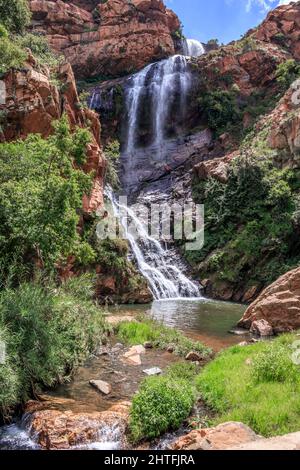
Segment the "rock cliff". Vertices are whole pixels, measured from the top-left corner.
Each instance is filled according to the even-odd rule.
[[[70,2],[59,0],[54,1],[40,0],[30,0],[30,6],[32,13],[32,27],[35,31],[46,35],[52,48],[66,57],[73,67],[76,77],[113,76],[129,73],[141,68],[150,62],[172,55],[175,51],[176,33],[180,28],[180,23],[177,17],[172,11],[165,8],[164,3],[160,0],[109,0],[105,2],[89,1],[74,1]]]

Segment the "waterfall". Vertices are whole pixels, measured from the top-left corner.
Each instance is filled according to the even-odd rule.
[[[198,297],[200,294],[198,286],[187,278],[179,268],[172,261],[171,251],[163,248],[159,241],[149,236],[145,226],[130,207],[120,204],[115,197],[111,189],[107,188],[105,193],[113,206],[115,216],[119,218],[124,230],[126,238],[129,242],[137,263],[138,268],[142,275],[147,279],[151,292],[156,300],[163,299]],[[129,223],[133,225],[135,235],[128,229]]]
[[[202,43],[196,40],[192,39],[184,39],[182,49],[183,47],[183,53],[185,56],[196,57],[201,56],[205,51],[203,46]]]

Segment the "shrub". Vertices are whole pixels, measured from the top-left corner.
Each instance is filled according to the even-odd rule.
[[[60,60],[60,57],[54,54],[51,50],[48,42],[46,38],[38,34],[27,33],[23,35],[15,37],[15,40],[22,49],[29,48],[37,61],[41,64],[47,65],[51,67],[54,67],[58,65]]]
[[[284,345],[276,342],[277,343],[272,343],[263,351],[254,358],[253,365],[253,374],[255,379],[259,382],[284,382],[290,380],[296,380],[299,375],[299,368],[292,363],[291,358],[291,350]]]
[[[192,386],[185,380],[181,378],[175,378],[167,375],[159,377],[151,377],[144,380],[141,385],[138,393],[134,396],[131,409],[129,427],[132,440],[137,442],[145,438],[154,438],[169,430],[177,429],[181,425],[182,421],[188,417],[191,411],[194,401],[194,394]]]
[[[241,118],[241,113],[238,107],[235,93],[223,90],[218,90],[214,91],[208,91],[198,99],[200,112],[203,114],[210,128],[218,133],[218,135],[222,134],[229,126],[239,122]]]
[[[0,282],[5,282],[5,278],[12,265],[17,266],[24,273],[23,267],[27,268],[30,275],[38,258],[42,264],[44,269],[50,272],[56,268],[58,262],[62,263],[69,255],[78,255],[80,261],[85,262],[93,255],[92,251],[81,245],[81,240],[77,230],[82,204],[83,195],[89,193],[91,186],[91,176],[86,174],[81,170],[75,167],[74,162],[84,163],[87,142],[90,138],[90,134],[84,129],[77,129],[72,135],[67,120],[65,116],[54,125],[55,133],[46,140],[37,135],[31,135],[25,140],[0,145],[0,213],[1,217],[0,240],[0,250],[2,278]]]
[[[0,391],[0,414],[7,416],[16,404],[25,402],[34,392],[38,391],[40,386],[50,387],[62,381],[64,377],[71,373],[101,341],[106,328],[102,313],[91,301],[79,296],[75,297],[70,292],[75,289],[69,284],[58,289],[46,289],[40,285],[24,283],[17,289],[7,289],[0,294],[0,329],[1,339],[5,341],[7,358],[4,366],[0,365],[1,386]],[[86,278],[82,282],[86,287]]]
[[[286,91],[295,80],[300,77],[300,64],[299,64],[293,59],[288,59],[288,60],[278,65],[276,72],[276,78],[282,89],[282,91]]]
[[[27,57],[27,54],[16,44],[12,42],[9,38],[4,36],[5,37],[1,37],[0,46],[0,74],[4,74],[11,68],[20,68],[23,64]]]
[[[0,22],[11,32],[19,34],[23,33],[30,22],[31,16],[27,0],[0,0]]]
[[[106,181],[112,188],[116,190],[119,188],[120,184],[118,173],[118,164],[120,153],[120,145],[118,141],[112,141],[105,149],[105,154],[107,161],[106,177]]]

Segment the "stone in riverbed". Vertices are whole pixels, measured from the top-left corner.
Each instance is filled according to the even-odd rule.
[[[228,333],[240,336],[242,336],[250,333],[247,331],[249,330],[236,328],[228,331],[230,332]]]
[[[104,381],[100,380],[90,380],[89,384],[105,395],[109,395],[111,393],[112,389],[111,385],[108,383]]]
[[[241,444],[251,442],[259,439],[259,436],[254,433],[250,428],[242,423],[236,422],[228,422],[219,425],[213,428],[195,430],[177,440],[172,446],[172,450],[221,450]]]
[[[167,352],[172,353],[174,352],[174,348],[175,349],[173,345],[169,345],[167,348]]]
[[[142,363],[141,358],[139,354],[134,354],[136,355],[132,355],[126,358],[128,362],[129,362],[135,365],[141,365]]]
[[[191,351],[186,355],[185,360],[190,361],[196,362],[200,362],[203,358],[200,354],[194,351]]]
[[[157,367],[153,367],[153,368],[143,370],[144,373],[149,376],[158,375],[159,375],[163,372],[162,371],[161,369]]]
[[[262,319],[263,320],[257,320],[252,322],[250,329],[250,333],[258,335],[268,337],[266,336],[271,336],[274,334],[272,326],[266,320]]]
[[[153,344],[149,341],[148,341],[144,343],[144,348],[147,349],[151,349],[153,348]]]

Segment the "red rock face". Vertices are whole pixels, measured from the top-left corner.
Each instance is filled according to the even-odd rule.
[[[274,332],[279,332],[288,331],[300,328],[300,267],[286,273],[264,290],[256,300],[249,306],[239,324],[240,327],[250,328],[254,323],[264,319],[273,328]]]
[[[300,2],[296,2],[288,5],[281,6],[270,12],[266,19],[258,28],[254,33],[254,37],[260,40],[277,44],[282,45],[288,48],[296,60],[300,60]]]
[[[10,70],[4,78],[6,89],[6,104],[0,106],[0,110],[5,113],[5,124],[0,135],[0,142],[26,138],[30,133],[38,133],[47,138],[52,133],[52,122],[60,118],[65,112],[73,129],[75,126],[86,127],[90,123],[93,136],[93,141],[88,145],[87,154],[87,161],[83,169],[88,173],[93,171],[95,175],[92,193],[89,197],[84,197],[83,206],[85,212],[95,211],[103,201],[103,180],[105,169],[105,161],[100,142],[100,123],[97,115],[90,110],[81,109],[72,68],[68,63],[61,66],[59,73],[59,77],[63,84],[63,92],[59,92],[58,88],[52,84],[49,71],[46,67],[37,70],[34,58],[30,55],[22,70]]]
[[[52,1],[42,0],[30,0],[30,6],[33,16],[33,27],[35,32],[46,33],[51,46],[56,51],[64,54],[71,64],[77,77],[88,77],[102,75],[108,76],[129,73],[141,68],[150,62],[174,54],[174,42],[171,34],[180,28],[180,23],[176,15],[170,10],[166,9],[161,0],[109,0],[105,3],[93,1],[84,2],[79,0],[70,2],[65,2],[61,0]]]

